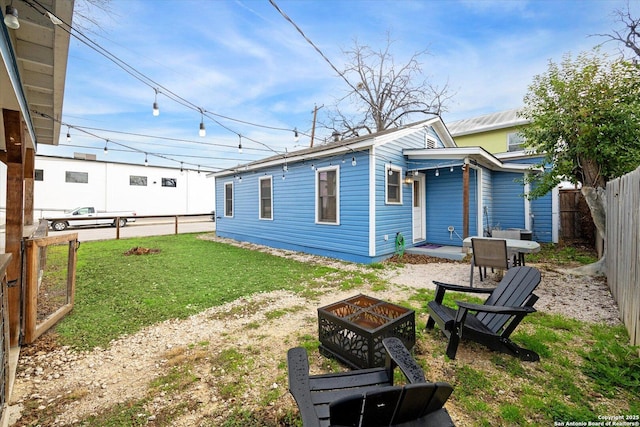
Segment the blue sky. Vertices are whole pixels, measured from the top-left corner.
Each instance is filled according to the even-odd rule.
[[[60,143],[58,147],[39,145],[38,154],[72,156],[74,152],[97,154],[97,159],[144,164],[145,152],[150,164],[214,171],[275,154],[309,147],[314,105],[321,106],[318,118],[348,90],[346,84],[315,50],[267,0],[112,0],[110,13],[93,12],[101,27],[82,32],[113,56],[155,83],[147,85],[73,37],[70,44]],[[549,61],[560,62],[564,54],[588,50],[606,39],[594,35],[622,28],[613,15],[613,10],[627,8],[624,0],[451,1],[367,0],[273,0],[340,70],[345,62],[344,50],[353,46],[353,40],[376,49],[384,47],[388,31],[394,41],[392,49],[396,63],[404,64],[414,53],[426,49],[430,54],[422,57],[422,70],[437,85],[448,83],[454,95],[442,117],[446,122],[518,107],[535,75],[545,72]],[[160,90],[157,99],[161,115],[153,117],[154,88],[164,87],[184,101],[177,103]],[[198,107],[208,111],[222,126],[205,116],[206,138],[197,136],[201,117]],[[618,52],[618,46],[611,42],[604,45],[606,51]],[[316,142],[329,136],[326,130],[318,129]],[[292,136],[294,127],[304,133],[297,143]],[[638,2],[631,2],[631,11],[638,16]],[[66,140],[67,130],[71,135],[71,143]],[[244,152],[237,152],[240,141]]]

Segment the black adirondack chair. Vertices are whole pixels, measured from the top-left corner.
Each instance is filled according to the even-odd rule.
[[[308,355],[305,349],[300,347],[292,348],[288,352],[289,389],[299,408],[304,427],[332,427],[352,426],[375,427],[390,426],[401,427],[454,426],[453,422],[443,405],[454,389],[446,382],[432,383],[426,382],[423,371],[416,363],[407,349],[397,337],[383,339],[383,345],[387,353],[386,367],[363,369],[347,372],[318,375],[309,375]],[[394,370],[397,366],[407,378],[407,386],[393,386]]]
[[[426,326],[427,329],[433,329],[436,323],[449,340],[446,353],[451,359],[455,358],[460,338],[470,339],[497,351],[507,353],[526,361],[539,361],[539,355],[533,351],[520,347],[508,338],[526,315],[536,311],[533,307],[538,298],[533,292],[540,282],[541,278],[540,272],[532,267],[522,266],[509,269],[496,288],[473,288],[442,283],[435,281],[436,287],[435,299],[427,304],[429,316]],[[460,292],[481,294],[486,293],[490,294],[484,304],[474,304],[457,301],[457,311],[442,304],[446,290]]]

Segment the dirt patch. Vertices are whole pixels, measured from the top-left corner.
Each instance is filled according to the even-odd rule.
[[[152,249],[140,247],[134,247],[123,253],[125,256],[136,255],[144,255],[161,252],[161,250],[159,249]]]

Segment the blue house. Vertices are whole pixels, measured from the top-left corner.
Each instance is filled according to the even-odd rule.
[[[441,118],[434,118],[402,127],[267,158],[213,174],[215,178],[217,236],[362,263],[376,262],[391,257],[402,243],[406,249],[427,244],[461,246],[463,236],[483,236],[491,227],[529,229],[534,239],[543,243],[553,240],[552,194],[530,202],[524,196],[529,188],[523,182],[524,174],[531,173],[536,161],[522,152],[494,155],[480,147],[457,147]]]

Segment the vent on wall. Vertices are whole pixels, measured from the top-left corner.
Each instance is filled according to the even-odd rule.
[[[425,144],[426,148],[431,149],[436,148],[437,146],[437,144],[436,139],[429,135],[426,135],[425,138]]]

